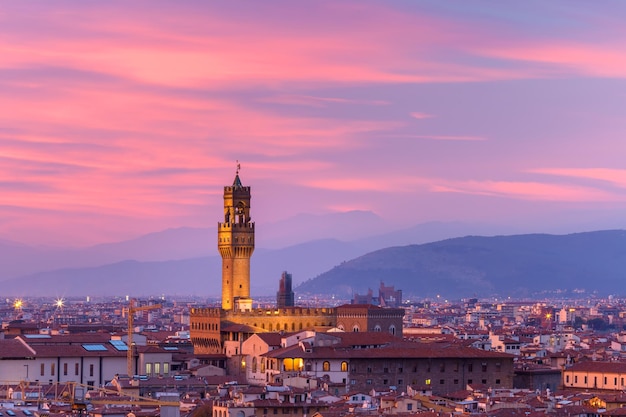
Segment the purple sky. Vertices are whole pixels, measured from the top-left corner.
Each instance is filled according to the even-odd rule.
[[[279,221],[301,213],[323,214],[355,210],[371,211],[398,228],[431,221],[458,221],[511,225],[523,232],[562,232],[626,227],[626,2],[540,1],[510,2],[476,1],[414,1],[129,2],[42,1],[4,3],[0,15],[0,238],[39,244],[80,245],[120,240],[175,226],[209,227],[221,219],[222,187],[231,183],[239,159],[243,184],[253,186],[253,216],[257,223]]]

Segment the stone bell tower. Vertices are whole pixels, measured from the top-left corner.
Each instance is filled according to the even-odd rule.
[[[240,165],[237,164],[236,175],[232,186],[224,186],[224,221],[218,223],[218,247],[222,260],[222,310],[250,311],[252,302],[250,295],[250,259],[254,250],[255,242],[255,229],[250,217],[250,202],[251,196],[250,187],[243,186],[239,176]]]

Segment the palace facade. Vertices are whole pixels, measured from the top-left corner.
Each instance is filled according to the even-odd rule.
[[[310,329],[330,329],[335,327],[348,332],[359,332],[366,331],[387,332],[402,337],[402,319],[405,311],[400,308],[383,308],[371,305],[356,305],[350,304],[337,307],[314,308],[284,305],[277,308],[254,309],[250,291],[250,262],[255,246],[255,224],[251,220],[251,187],[242,185],[238,168],[232,185],[224,187],[224,220],[218,223],[218,247],[222,260],[222,308],[192,308],[190,315],[190,334],[195,354],[216,354],[225,353],[224,343],[235,338],[243,338],[255,333],[272,332],[292,332]],[[231,328],[234,324],[243,326],[239,332],[225,332],[224,328]]]

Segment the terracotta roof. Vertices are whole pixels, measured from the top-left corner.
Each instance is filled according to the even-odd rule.
[[[282,339],[284,336],[277,332],[269,332],[267,333],[257,333],[257,336],[268,345],[271,346],[280,346]]]
[[[243,324],[234,323],[228,322],[224,322],[224,324],[221,328],[221,332],[250,333],[261,333],[265,331],[259,328]]]
[[[274,350],[264,354],[263,356],[274,358],[292,358],[296,357],[307,358],[343,359],[396,358],[505,358],[513,358],[514,355],[498,352],[481,350],[452,343],[427,343],[396,341],[395,343],[379,347],[363,349],[334,346],[315,347],[308,352],[303,350],[299,345]]]
[[[127,357],[127,351],[119,351],[112,346],[111,344],[102,344],[105,350],[99,350],[91,351],[84,348],[81,344],[73,345],[48,345],[32,346],[36,353],[36,357],[100,357],[104,356],[109,357]]]
[[[20,341],[16,339],[0,339],[0,359],[15,359],[30,358],[34,356],[34,352],[25,345]]]
[[[95,343],[105,343],[111,340],[111,335],[107,333],[79,333],[75,334],[51,335],[38,335],[35,337],[28,337],[27,335],[17,336],[31,346],[46,344],[72,344]]]
[[[581,361],[574,364],[565,368],[563,372],[593,372],[616,373],[626,373],[626,362],[613,362],[591,361]]]

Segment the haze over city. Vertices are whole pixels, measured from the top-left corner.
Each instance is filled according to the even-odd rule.
[[[244,2],[31,2],[4,3],[0,15],[0,150],[2,157],[0,187],[0,238],[31,244],[77,246],[118,241],[174,227],[214,227],[222,215],[222,187],[231,183],[239,160],[242,181],[253,188],[253,219],[260,227],[301,214],[322,215],[355,211],[372,212],[389,231],[432,221],[477,223],[499,227],[502,232],[538,232],[561,233],[626,227],[625,110],[626,59],[624,55],[626,4],[619,2],[483,2],[394,1]],[[372,216],[363,216],[362,229],[370,228]],[[263,247],[264,234],[260,228],[257,245]]]

